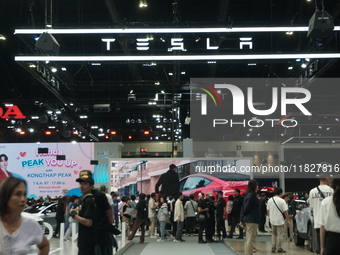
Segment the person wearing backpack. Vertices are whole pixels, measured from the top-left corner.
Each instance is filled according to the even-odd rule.
[[[272,253],[276,252],[276,247],[278,253],[286,253],[286,251],[282,249],[282,242],[284,230],[284,224],[286,220],[287,227],[291,226],[290,225],[290,221],[288,221],[289,217],[288,212],[288,206],[284,199],[280,198],[283,192],[282,188],[277,187],[274,191],[274,197],[268,200],[267,211],[267,215],[269,216],[270,222],[272,226]]]
[[[330,177],[328,173],[321,173],[319,177],[319,180],[320,184],[309,192],[310,205],[314,221],[313,220],[314,225],[313,226],[316,232],[316,239],[313,239],[317,242],[314,242],[313,246],[316,253],[320,253],[320,229],[322,218],[321,211],[321,203],[323,200],[325,198],[333,195],[334,191],[329,185],[330,185],[331,181]]]
[[[198,207],[197,203],[194,199],[194,195],[192,193],[189,197],[189,199],[185,204],[184,206],[185,218],[186,216],[185,221],[186,233],[188,236],[192,236],[193,235],[196,223],[196,214]]]

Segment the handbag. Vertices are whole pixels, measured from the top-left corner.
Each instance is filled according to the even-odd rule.
[[[198,213],[196,216],[196,220],[200,222],[200,221],[204,221],[205,219],[205,215]]]
[[[117,229],[115,225],[109,225],[109,232],[112,234],[116,235],[120,235],[121,233],[122,232],[118,229]]]
[[[276,206],[281,213],[283,217],[284,221],[286,218],[286,216],[281,210],[276,203],[273,197],[272,199],[274,202]]]

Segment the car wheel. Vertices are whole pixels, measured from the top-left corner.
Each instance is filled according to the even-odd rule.
[[[313,229],[311,225],[309,225],[308,230],[308,247],[309,251],[313,252]]]
[[[45,235],[48,240],[50,240],[52,238],[53,232],[53,228],[49,223],[45,222],[44,221],[45,231]]]
[[[304,244],[304,242],[305,240],[299,236],[299,235],[296,224],[294,224],[294,233],[293,231],[294,242],[296,246],[303,246]]]

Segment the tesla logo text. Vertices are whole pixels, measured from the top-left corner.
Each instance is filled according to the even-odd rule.
[[[184,38],[170,38],[170,44],[172,47],[166,49],[170,52],[175,51],[188,51],[185,47]],[[140,51],[147,51],[150,49],[150,45],[149,41],[154,39],[148,38],[137,38],[136,41],[136,49]],[[253,45],[252,38],[250,37],[241,37],[239,42],[239,48],[242,49],[253,49]],[[117,40],[114,38],[102,38],[101,41],[106,44],[106,50],[109,51],[111,50],[111,44],[115,42]],[[206,49],[209,50],[218,50],[219,46],[211,44],[210,38],[206,38]],[[160,39],[164,44],[165,40],[166,39],[160,38]],[[195,40],[196,43],[200,41],[201,40],[200,38]]]

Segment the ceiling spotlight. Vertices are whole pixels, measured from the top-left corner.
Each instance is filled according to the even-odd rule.
[[[29,67],[32,68],[36,68],[36,65],[34,64],[29,64]]]
[[[165,91],[163,90],[160,92],[163,94],[165,94]]]
[[[53,73],[57,72],[57,68],[53,67],[52,66],[51,70]]]
[[[194,41],[197,42],[201,40],[201,38],[199,37]]]
[[[91,63],[92,66],[101,66],[101,63]]]
[[[56,114],[61,114],[61,112],[62,111],[58,110],[57,109]]]
[[[28,130],[31,134],[32,132],[33,134],[34,130],[33,128],[29,128]]]
[[[91,126],[91,129],[98,129],[98,126]]]
[[[131,95],[133,92],[133,90],[131,90],[130,93]]]
[[[209,61],[206,63],[211,64],[216,64],[216,61]]]
[[[6,37],[4,35],[0,34],[0,40],[6,40]]]
[[[88,118],[88,116],[86,115],[80,115],[79,118],[84,119]]]
[[[306,68],[308,66],[304,63],[302,64],[301,65],[302,68]]]
[[[256,66],[258,64],[256,63],[248,63],[248,66]]]
[[[68,70],[64,67],[62,67],[61,69],[62,71],[66,71]]]
[[[174,74],[171,72],[168,73],[170,77],[171,76]]]
[[[293,32],[291,31],[286,32],[287,35],[293,35]]]
[[[289,66],[288,69],[288,70],[292,70],[293,68],[293,66]]]
[[[153,84],[157,85],[160,85],[160,82],[158,81]]]
[[[184,71],[182,71],[181,74],[184,75],[187,73]]]

